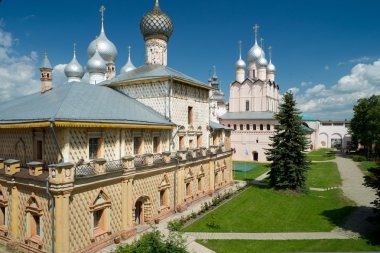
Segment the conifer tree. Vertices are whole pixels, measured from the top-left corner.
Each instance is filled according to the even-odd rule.
[[[266,153],[270,162],[270,167],[271,169],[269,173],[270,185],[276,189],[286,189],[300,191],[305,189],[306,173],[309,168],[309,162],[306,156],[305,151],[309,143],[306,137],[306,132],[303,125],[299,110],[296,107],[296,103],[291,92],[284,93],[283,101],[280,105],[279,112],[275,114],[275,119],[278,120],[278,125],[275,130],[275,135],[271,137],[272,143]]]

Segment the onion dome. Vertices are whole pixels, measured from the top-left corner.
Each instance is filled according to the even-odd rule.
[[[66,77],[74,77],[81,78],[84,76],[84,72],[83,68],[79,63],[77,60],[76,56],[76,52],[75,45],[74,46],[74,54],[72,59],[70,63],[65,66],[64,71]]]
[[[267,67],[268,63],[265,57],[263,56],[262,56],[257,60],[257,64],[259,68],[262,67]]]
[[[247,60],[249,63],[256,62],[261,56],[263,52],[263,51],[259,45],[258,47],[257,40],[254,45],[248,52],[247,56]]]
[[[267,71],[270,72],[275,72],[276,70],[275,66],[272,62],[271,59],[272,53],[272,49],[271,45],[268,49],[269,51],[269,55],[270,59],[269,63],[267,67]]]
[[[89,73],[99,73],[104,74],[107,72],[107,68],[106,63],[101,56],[96,47],[95,53],[90,59],[87,64],[87,69]]]
[[[136,69],[136,68],[133,64],[131,60],[131,50],[130,52],[131,47],[129,45],[128,50],[129,50],[128,57],[128,62],[121,68],[120,73],[121,74],[126,73],[132,70]]]
[[[245,69],[246,67],[246,63],[245,63],[243,59],[242,61],[242,50],[241,46],[242,42],[240,40],[239,42],[239,58],[237,62],[235,64],[235,68],[238,69]]]
[[[114,63],[117,57],[118,52],[115,46],[106,36],[104,29],[104,13],[105,9],[103,5],[100,10],[102,19],[101,24],[101,31],[98,37],[90,43],[87,50],[87,54],[89,59],[95,54],[96,48],[96,46],[99,52],[100,56],[108,63],[110,62]]]
[[[142,34],[145,40],[151,38],[159,38],[168,41],[174,29],[173,24],[170,18],[163,12],[161,10],[159,6],[158,0],[157,0],[154,8],[151,12],[149,12],[141,19],[140,24],[140,29]]]

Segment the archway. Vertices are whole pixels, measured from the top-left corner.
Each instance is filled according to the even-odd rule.
[[[328,134],[326,133],[320,133],[318,139],[319,139],[319,143],[320,147],[325,148],[329,147],[328,146]]]
[[[134,216],[135,224],[138,225],[146,223],[150,221],[151,215],[151,205],[149,197],[145,196],[141,196],[143,197],[138,198],[136,202],[135,201],[134,212]]]
[[[337,133],[335,133],[331,135],[331,148],[334,148],[340,150],[342,147],[342,138],[341,134]]]

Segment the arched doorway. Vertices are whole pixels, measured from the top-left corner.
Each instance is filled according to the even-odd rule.
[[[258,161],[258,152],[254,151],[252,152],[253,158],[254,161]]]
[[[138,225],[146,223],[150,221],[151,217],[151,203],[149,197],[145,196],[140,196],[135,203],[134,210],[134,220],[136,225]]]

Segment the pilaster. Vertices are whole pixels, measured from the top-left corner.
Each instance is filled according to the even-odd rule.
[[[17,240],[19,236],[19,231],[18,226],[19,228],[18,210],[20,206],[19,203],[19,191],[16,185],[13,184],[11,187],[11,213],[10,211],[11,219],[10,234],[12,239],[15,240]]]

